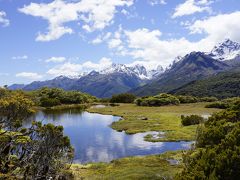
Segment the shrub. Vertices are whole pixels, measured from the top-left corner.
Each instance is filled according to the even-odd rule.
[[[198,102],[198,99],[196,97],[190,96],[183,96],[181,95],[176,97],[179,99],[180,103],[194,103]]]
[[[40,101],[40,106],[45,107],[51,107],[56,106],[61,104],[60,100],[53,98],[41,98]]]
[[[132,94],[126,93],[122,93],[124,94],[113,95],[111,99],[110,98],[110,103],[133,103],[136,98],[136,96]]]
[[[136,99],[135,104],[139,106],[155,106],[172,105],[178,105],[180,103],[179,100],[179,99],[172,95],[168,94],[160,94],[155,96],[149,97],[145,97]]]
[[[45,107],[49,107],[57,105],[61,104],[78,104],[91,103],[97,101],[97,98],[81,92],[77,91],[64,91],[63,89],[55,88],[50,88],[44,87],[44,88],[31,92],[33,98],[34,97],[35,98],[35,102],[41,106]]]
[[[175,179],[179,179],[183,180],[188,179],[217,179],[221,180],[240,179],[240,155],[239,157],[240,149],[240,121],[239,117],[240,113],[240,101],[235,101],[229,108],[213,115],[206,122],[205,120],[204,126],[201,126],[198,128],[196,141],[194,149],[188,151],[183,157],[183,164],[184,162],[183,170]]]
[[[214,102],[219,100],[215,97],[203,97],[198,100],[201,102]]]
[[[230,106],[226,103],[220,102],[216,102],[209,104],[204,107],[207,108],[214,108],[225,109],[229,107]]]
[[[187,126],[191,125],[200,124],[202,121],[203,123],[204,118],[200,116],[196,115],[184,116],[183,114],[181,117],[181,122],[183,126]]]

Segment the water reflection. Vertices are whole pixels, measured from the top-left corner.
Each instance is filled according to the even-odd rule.
[[[70,137],[71,142],[75,149],[75,163],[99,162],[101,161],[106,162],[110,161],[114,159],[128,156],[132,156],[153,154],[157,154],[162,153],[166,151],[172,150],[187,149],[190,147],[191,142],[159,142],[153,143],[144,141],[143,137],[147,134],[145,133],[140,133],[133,135],[128,135],[123,132],[118,132],[110,128],[109,126],[113,121],[117,121],[120,117],[113,116],[109,115],[100,115],[100,114],[84,112],[80,110],[68,110],[64,111],[54,111],[38,112],[33,119],[43,121],[43,123],[52,123],[56,125],[60,125],[64,126],[64,133]]]

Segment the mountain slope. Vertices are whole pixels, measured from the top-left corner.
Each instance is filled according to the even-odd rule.
[[[101,74],[97,72],[93,72],[95,73],[91,73],[88,75],[83,77],[76,81],[72,87],[71,85],[71,89],[89,93],[97,97],[105,98],[110,97],[114,94],[117,94],[125,92],[137,87],[143,83],[144,81],[135,75],[133,74],[130,75],[125,73],[115,72],[107,75],[105,74]]]
[[[230,66],[223,62],[216,60],[202,52],[193,52],[187,55],[179,61],[173,64],[170,69],[169,69],[158,78],[150,83],[141,87],[139,87],[131,91],[129,91],[139,96],[152,95],[159,94],[157,93],[164,92],[168,92],[172,90],[176,89],[192,81],[201,79],[205,77],[213,75],[219,72],[224,71],[230,68]]]
[[[73,79],[63,76],[60,76],[51,80],[43,81],[35,81],[27,85],[26,85],[23,87],[21,89],[29,91],[38,89],[43,87],[47,87],[54,88],[54,87],[61,88],[65,90],[71,90],[71,88],[70,88],[76,81],[77,80]],[[14,87],[13,86],[9,86],[9,89],[14,89]]]
[[[236,68],[238,69],[233,69],[229,71],[220,73],[211,77],[205,79],[192,82],[172,91],[169,93],[186,95],[201,96],[214,96],[220,98],[222,98],[240,96],[240,68]]]

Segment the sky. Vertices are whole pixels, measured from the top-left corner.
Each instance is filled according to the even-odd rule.
[[[72,76],[93,70],[101,70],[109,66],[113,63],[118,63],[130,65],[140,64],[143,65],[148,69],[154,69],[159,65],[166,67],[178,56],[183,56],[193,51],[200,51],[209,52],[216,44],[221,42],[228,38],[236,42],[240,42],[240,0],[0,0],[0,86],[16,83],[28,83],[34,81],[39,81],[49,79],[62,75]]]

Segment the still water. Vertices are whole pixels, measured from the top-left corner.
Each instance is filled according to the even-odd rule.
[[[104,115],[93,113],[89,113],[81,110],[74,109],[70,110],[52,111],[44,112],[40,111],[33,118],[44,123],[52,123],[55,125],[61,125],[64,127],[64,131],[65,135],[70,136],[71,144],[75,147],[75,152],[74,163],[101,162],[108,162],[114,159],[130,156],[137,156],[142,155],[157,154],[162,153],[166,151],[172,150],[187,149],[190,147],[191,142],[159,142],[153,143],[144,141],[144,136],[148,133],[140,133],[133,135],[128,135],[123,132],[118,132],[114,130],[109,127],[113,121],[117,121],[121,118],[119,117],[108,115]]]

